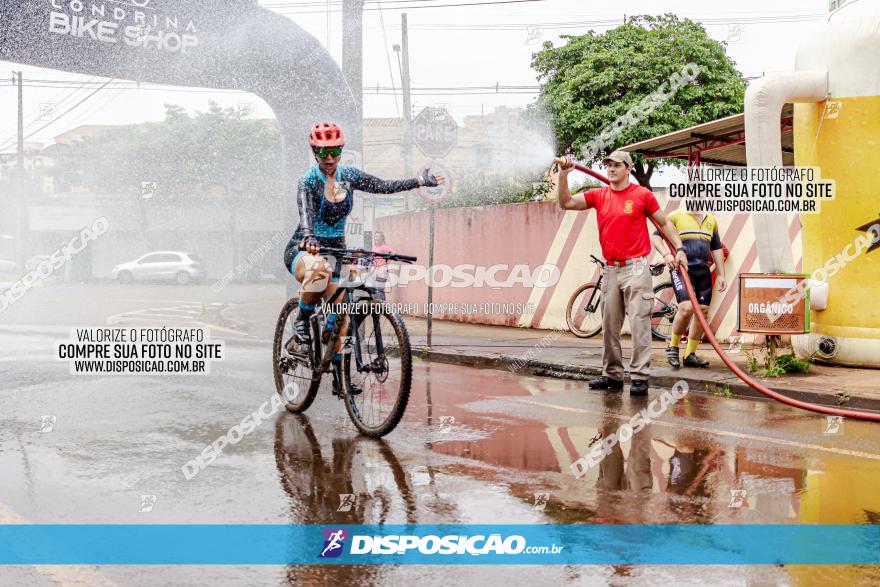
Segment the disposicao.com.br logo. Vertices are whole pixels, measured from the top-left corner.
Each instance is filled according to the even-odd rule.
[[[472,535],[452,534],[448,535],[432,534],[419,535],[413,534],[399,534],[377,535],[351,534],[347,554],[354,556],[361,555],[379,556],[386,555],[399,556],[440,555],[469,555],[474,557],[484,555],[549,555],[560,554],[564,548],[555,544],[536,546],[528,546],[525,536],[514,534],[506,536],[497,533]],[[339,557],[345,550],[345,544],[350,535],[343,529],[323,529],[324,543],[318,558]]]
[[[324,539],[324,543],[321,551],[319,555],[320,558],[335,558],[340,556],[343,552],[345,540],[349,537],[346,529],[323,529]]]

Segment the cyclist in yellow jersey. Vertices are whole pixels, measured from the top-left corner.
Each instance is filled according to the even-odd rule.
[[[668,215],[669,220],[679,233],[688,261],[688,275],[692,283],[702,312],[707,315],[712,296],[713,285],[710,267],[710,257],[714,261],[719,292],[725,291],[727,285],[724,270],[723,247],[719,237],[717,219],[711,214],[689,212],[682,206]],[[667,360],[672,367],[679,368],[682,364],[679,353],[679,344],[686,327],[690,324],[684,362],[685,367],[707,367],[710,362],[697,356],[696,351],[703,335],[703,330],[689,300],[685,286],[678,271],[671,268],[672,283],[679,305],[672,327],[673,331],[667,351]],[[656,230],[651,239],[657,251],[664,255],[664,259],[669,265],[673,258]]]

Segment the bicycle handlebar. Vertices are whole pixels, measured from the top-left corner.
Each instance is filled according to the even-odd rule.
[[[369,251],[364,249],[343,249],[327,247],[321,247],[318,254],[326,253],[346,259],[362,258],[367,259],[380,258],[392,261],[396,261],[406,263],[413,263],[417,261],[417,257],[413,256],[403,255],[391,253],[381,253],[373,251]]]

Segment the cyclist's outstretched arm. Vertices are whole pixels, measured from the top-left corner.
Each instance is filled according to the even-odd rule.
[[[351,181],[352,187],[356,190],[368,193],[379,194],[388,194],[412,190],[422,186],[417,178],[394,180],[385,180],[358,170],[356,174]]]
[[[356,190],[362,191],[367,193],[382,194],[386,194],[407,191],[420,187],[426,186],[431,187],[439,185],[443,183],[445,178],[439,175],[430,175],[429,168],[425,167],[417,177],[409,179],[395,180],[384,180],[366,173],[360,170],[355,170],[354,177],[351,178],[352,187]]]

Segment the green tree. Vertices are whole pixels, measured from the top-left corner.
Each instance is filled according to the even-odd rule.
[[[184,195],[195,195],[218,186],[228,196],[250,195],[257,196],[274,194],[280,185],[281,141],[278,125],[273,122],[245,119],[239,111],[231,108],[224,109],[212,102],[207,112],[198,112],[191,116],[179,106],[166,105],[166,119],[161,122],[111,128],[94,137],[88,137],[57,151],[54,174],[58,180],[69,187],[85,188],[98,193],[140,193],[142,181],[157,182],[157,198],[174,198]]]
[[[532,65],[543,84],[537,106],[549,112],[554,124],[559,151],[592,162],[601,159],[601,155],[585,149],[593,144],[603,131],[666,82],[689,64],[697,64],[699,72],[695,80],[679,88],[672,97],[634,125],[626,126],[610,144],[600,146],[606,153],[616,148],[726,116],[742,112],[746,81],[725,52],[725,44],[711,39],[700,24],[667,13],[661,16],[634,16],[621,26],[599,35],[593,32],[578,36],[564,35],[566,43],[558,48],[546,41],[541,51],[533,55]],[[684,163],[675,159],[646,160],[636,156],[633,174],[642,186],[650,187],[650,179],[658,162],[679,166]]]

